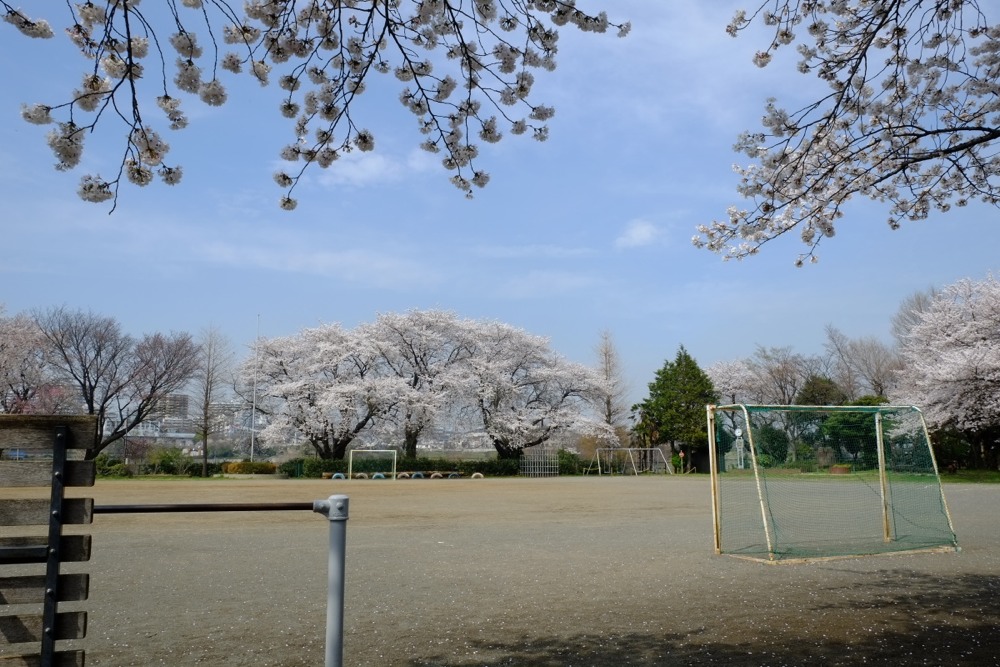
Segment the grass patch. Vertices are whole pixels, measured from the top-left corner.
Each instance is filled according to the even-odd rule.
[[[952,473],[941,472],[941,479],[943,483],[1000,483],[1000,471],[984,470],[962,470]]]

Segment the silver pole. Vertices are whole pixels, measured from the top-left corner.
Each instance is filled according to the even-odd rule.
[[[260,314],[257,314],[257,328],[254,346],[254,371],[252,397],[251,431],[250,452],[250,462],[254,461],[256,418],[257,389],[259,360]]]
[[[327,517],[330,523],[330,535],[328,561],[328,594],[325,667],[343,667],[343,623],[345,579],[346,523],[348,518],[349,498],[345,495],[333,495],[327,500],[318,500],[313,502],[313,511],[322,514]]]

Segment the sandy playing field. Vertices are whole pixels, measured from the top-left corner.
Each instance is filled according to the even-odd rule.
[[[772,566],[713,554],[708,476],[684,477],[357,481],[326,480],[100,481],[90,490],[98,505],[211,502],[309,502],[336,494],[349,495],[344,664],[352,666],[479,666],[524,665],[552,667],[642,665],[1000,665],[1000,486],[945,485],[962,552],[889,556]],[[329,523],[321,514],[298,512],[99,515],[88,529],[94,536],[88,635],[87,666],[150,665],[224,665],[323,666]]]

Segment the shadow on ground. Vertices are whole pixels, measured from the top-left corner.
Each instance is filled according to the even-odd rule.
[[[750,616],[737,609],[711,626],[689,634],[630,633],[615,635],[583,634],[567,638],[539,638],[498,642],[470,642],[465,656],[425,656],[406,663],[414,667],[503,666],[548,667],[592,667],[694,665],[927,665],[931,666],[1000,665],[1000,577],[979,575],[931,576],[907,570],[880,571],[870,585],[857,586],[846,595],[831,589],[816,597],[816,604],[789,610],[779,618],[756,620],[754,633],[736,636],[732,631]],[[858,619],[888,619],[874,624]],[[482,657],[469,661],[471,651]]]

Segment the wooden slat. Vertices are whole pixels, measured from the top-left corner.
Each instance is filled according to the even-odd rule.
[[[92,415],[0,415],[0,449],[15,448],[19,449],[51,451],[53,447],[55,429],[60,426],[66,426],[71,430],[73,437],[70,449],[88,449],[94,447],[97,431],[97,417]]]
[[[28,576],[0,577],[0,604],[40,604],[44,602],[45,594],[45,575],[30,575]],[[77,574],[63,574],[59,576],[58,595],[58,602],[78,601],[87,600],[89,591],[89,575],[84,573]]]
[[[8,644],[15,644],[31,642],[40,642],[42,638],[42,614],[24,614],[22,615],[0,616],[0,640]],[[54,636],[56,640],[80,639],[86,637],[87,613],[83,611],[57,613],[54,628]]]
[[[50,486],[52,478],[52,461],[0,461],[0,487],[37,487]],[[94,461],[67,461],[65,470],[64,485],[68,487],[86,487],[93,486],[96,474]]]
[[[80,650],[72,650],[70,651],[60,651],[55,653],[53,657],[54,661],[52,667],[84,667],[84,651]],[[0,656],[0,667],[41,667],[41,660],[38,654],[32,655],[20,655]]]
[[[91,535],[70,535],[60,537],[60,550],[61,562],[84,562],[89,560],[91,549]],[[14,559],[4,559],[3,550],[9,547],[20,548],[46,544],[46,537],[5,537],[0,539],[0,563],[11,564],[44,562],[44,554],[40,560],[36,558]]]
[[[16,526],[45,525],[49,524],[51,502],[47,499],[0,499],[0,526]],[[62,525],[92,524],[93,510],[93,499],[76,498],[63,500]]]

